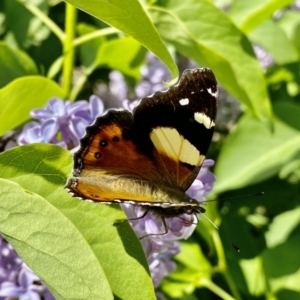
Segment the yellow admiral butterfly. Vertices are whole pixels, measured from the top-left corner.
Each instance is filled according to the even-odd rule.
[[[138,106],[131,112],[124,110],[110,110],[102,116],[97,118],[93,124],[86,128],[86,135],[80,140],[80,149],[74,155],[74,178],[69,178],[66,187],[73,196],[99,203],[128,203],[141,206],[146,214],[148,211],[161,217],[167,231],[164,218],[179,216],[184,213],[194,214],[206,211],[199,202],[188,196],[185,192],[193,182],[199,172],[211,141],[215,125],[218,90],[216,80],[211,70],[206,68],[185,70],[178,84],[162,92],[157,92],[151,96],[142,99]]]

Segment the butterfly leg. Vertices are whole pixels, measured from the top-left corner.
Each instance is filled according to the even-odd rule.
[[[122,222],[137,220],[144,218],[148,213],[148,211],[146,211],[140,216],[135,218],[127,219],[118,220],[113,224],[116,225],[124,223]]]
[[[161,217],[161,221],[162,220],[165,231],[162,233],[153,233],[152,235],[152,233],[145,235],[141,237],[139,237],[140,240],[146,237],[151,236],[159,236],[164,235],[168,233],[168,228],[166,223],[165,218]]]

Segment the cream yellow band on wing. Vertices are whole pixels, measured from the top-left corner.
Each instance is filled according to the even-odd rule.
[[[200,154],[199,150],[186,139],[178,133],[178,131],[174,128],[164,127],[154,128],[150,135],[150,138],[158,152],[165,154],[176,161],[180,161],[191,165],[198,166],[203,162],[205,156]]]
[[[208,116],[203,113],[200,113],[196,112],[195,114],[194,112],[194,117],[197,122],[204,125],[207,129],[209,129],[215,126],[214,120],[213,122]]]

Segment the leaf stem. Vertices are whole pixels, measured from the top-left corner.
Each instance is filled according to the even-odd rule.
[[[84,85],[87,80],[88,76],[92,73],[93,69],[93,66],[89,66],[91,67],[85,69],[84,71],[79,77],[76,81],[76,85],[73,86],[71,92],[70,90],[69,100],[74,101]]]
[[[65,30],[66,34],[63,43],[63,75],[62,73],[63,81],[63,86],[64,94],[66,98],[69,96],[71,88],[73,75],[74,64],[74,60],[75,52],[73,43],[75,36],[75,28],[77,16],[77,10],[73,5],[66,3],[66,11]]]
[[[220,273],[222,273],[225,278],[230,289],[235,298],[235,299],[240,300],[242,299],[237,288],[236,287],[227,268],[227,265],[225,255],[219,232],[215,230],[213,230],[212,234],[212,238],[215,246],[218,257],[218,266],[217,268]]]
[[[201,280],[201,284],[202,286],[207,288],[217,295],[222,299],[227,300],[235,300],[235,298],[234,298],[218,286],[210,280],[207,278],[203,277]]]
[[[121,32],[115,28],[109,27],[106,28],[104,28],[79,37],[74,40],[73,45],[75,47],[76,47],[95,38],[102,36],[114,34],[119,33]]]
[[[65,34],[48,16],[35,5],[31,4],[30,3],[23,0],[16,0],[20,3],[26,7],[30,12],[44,23],[58,38],[61,42],[63,42],[65,38]]]

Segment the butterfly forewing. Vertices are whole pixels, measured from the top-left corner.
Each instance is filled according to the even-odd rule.
[[[191,185],[198,173],[203,162],[212,138],[215,124],[217,105],[217,94],[218,92],[216,80],[211,70],[207,69],[186,70],[177,86],[170,87],[166,92],[159,92],[150,97],[144,98],[134,111],[134,121],[142,136],[148,136],[156,149],[156,158],[155,162],[165,178],[164,180],[170,184],[185,190]]]

